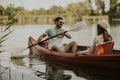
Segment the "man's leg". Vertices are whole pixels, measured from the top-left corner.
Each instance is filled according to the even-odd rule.
[[[34,45],[33,44],[30,37],[31,37],[31,35],[28,39],[28,46]],[[33,55],[33,47],[30,47],[29,50],[29,55]]]
[[[71,42],[66,45],[64,50],[66,51],[64,52],[69,52],[76,53],[77,49],[77,42],[73,41],[74,42]]]
[[[53,45],[51,49],[53,51],[62,52],[58,46],[54,45]]]

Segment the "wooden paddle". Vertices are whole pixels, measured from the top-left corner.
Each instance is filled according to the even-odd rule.
[[[70,30],[63,32],[66,33],[72,31],[76,32],[77,31],[81,30],[87,27],[87,25],[85,21],[81,21],[79,22],[78,22],[72,26]],[[22,49],[19,51],[18,49],[17,53],[15,50],[15,54],[22,52],[30,48],[43,42],[56,37],[62,34],[60,33],[56,35],[48,38],[42,41],[27,47],[28,48]]]

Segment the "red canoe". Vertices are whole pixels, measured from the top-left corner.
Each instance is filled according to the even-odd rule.
[[[59,52],[51,51],[38,45],[35,46],[30,48],[30,51],[33,53],[38,55],[46,60],[55,61],[63,63],[71,64],[74,65],[87,67],[96,68],[102,68],[114,70],[120,70],[120,50],[112,50],[111,52],[113,53],[110,53],[110,51],[107,52],[105,50],[106,54],[99,55],[97,54],[85,54],[87,55],[75,54],[71,53]],[[30,37],[29,36],[28,44],[29,46],[36,43],[36,40],[34,38]],[[80,50],[83,50],[87,48],[87,46],[78,46],[79,51]],[[109,50],[109,49],[108,47],[107,50]]]

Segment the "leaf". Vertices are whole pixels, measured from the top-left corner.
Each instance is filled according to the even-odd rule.
[[[0,40],[0,41],[11,33],[14,31],[11,31],[1,37]]]
[[[0,51],[0,53],[5,52],[5,50],[1,50],[3,51]]]
[[[15,19],[11,20],[11,21],[7,23],[7,26],[5,30],[4,31],[4,32],[8,30],[16,21],[17,23],[17,19]]]
[[[0,40],[0,44],[5,41],[8,39],[3,39],[5,40]]]

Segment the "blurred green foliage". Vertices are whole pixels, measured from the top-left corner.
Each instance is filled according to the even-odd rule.
[[[7,19],[10,19],[16,15],[17,16],[27,16],[36,15],[34,16],[39,15],[39,16],[42,15],[42,16],[45,15],[43,16],[51,15],[52,18],[53,14],[55,16],[62,16],[68,18],[70,17],[71,18],[75,20],[75,21],[79,21],[81,20],[83,15],[85,16],[88,15],[86,16],[91,16],[95,15],[93,16],[103,15],[107,15],[111,18],[109,19],[114,18],[120,18],[120,3],[116,3],[119,1],[117,0],[110,0],[110,9],[107,11],[105,11],[105,0],[95,0],[95,3],[97,7],[96,11],[95,9],[94,11],[91,5],[92,1],[90,0],[85,0],[85,2],[72,3],[68,5],[69,6],[63,8],[62,6],[55,6],[55,5],[51,7],[51,8],[47,10],[43,8],[38,9],[34,9],[30,11],[23,9],[25,8],[21,6],[19,7],[15,7],[13,6],[15,5],[11,4],[6,8],[4,8],[4,7],[0,5],[0,15],[6,15],[10,17]]]

